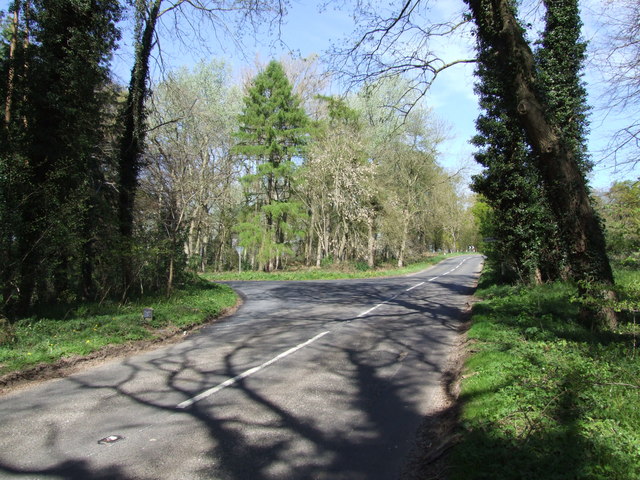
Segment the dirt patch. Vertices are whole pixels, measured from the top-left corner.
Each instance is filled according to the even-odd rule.
[[[53,363],[42,363],[30,368],[0,376],[0,396],[17,390],[24,389],[47,380],[66,377],[92,367],[114,360],[127,357],[179,342],[188,336],[198,331],[204,327],[220,321],[236,312],[243,302],[239,297],[236,305],[223,311],[217,316],[209,319],[203,323],[184,327],[172,327],[154,330],[155,338],[148,340],[138,341],[115,345],[109,345],[87,355],[76,355],[63,358]]]

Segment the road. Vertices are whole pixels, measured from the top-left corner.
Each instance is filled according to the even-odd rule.
[[[77,479],[221,479],[225,480],[310,479],[396,479],[412,446],[416,430],[433,402],[447,357],[455,341],[460,318],[482,268],[481,255],[451,257],[436,266],[412,276],[378,279],[304,282],[239,282],[230,284],[244,297],[244,304],[237,313],[175,344],[123,360],[114,361],[64,379],[50,381],[0,398],[0,478]],[[98,443],[111,435],[117,439],[112,443]]]

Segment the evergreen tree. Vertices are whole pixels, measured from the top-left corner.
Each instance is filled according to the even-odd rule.
[[[235,151],[251,161],[251,174],[244,177],[247,199],[253,211],[248,221],[239,226],[241,242],[246,246],[253,245],[258,249],[259,261],[268,272],[277,266],[279,257],[287,251],[286,242],[287,234],[292,232],[292,222],[300,213],[300,205],[292,200],[296,164],[293,159],[302,154],[307,137],[309,121],[299,99],[294,93],[281,64],[272,60],[265,69],[255,77],[244,99],[244,108],[239,118],[240,129],[237,133],[238,144]]]
[[[471,141],[479,150],[475,155],[475,160],[484,167],[484,171],[473,178],[472,188],[475,192],[480,193],[493,211],[492,220],[491,244],[487,246],[489,259],[505,279],[517,279],[524,282],[553,279],[559,275],[562,258],[557,240],[556,224],[544,198],[542,182],[533,162],[533,155],[526,141],[526,136],[520,124],[509,113],[505,92],[493,49],[478,38],[478,59],[476,92],[479,96],[483,113],[476,122],[477,135]]]
[[[11,72],[11,82],[7,82],[3,98],[11,97],[11,114],[5,116],[0,182],[6,195],[2,200],[1,213],[3,247],[9,252],[3,260],[5,304],[17,314],[25,314],[34,300],[71,299],[91,292],[91,260],[88,248],[93,234],[89,212],[96,199],[95,181],[99,173],[99,149],[104,131],[100,128],[104,102],[102,94],[108,78],[108,63],[118,37],[116,26],[120,13],[119,3],[114,0],[35,0],[28,4],[29,14],[22,26],[23,41],[17,43],[21,49],[5,59],[5,71]]]

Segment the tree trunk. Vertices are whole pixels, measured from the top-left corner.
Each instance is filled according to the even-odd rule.
[[[145,119],[144,104],[148,89],[149,60],[154,43],[153,38],[162,0],[154,0],[148,15],[141,11],[136,12],[140,23],[138,27],[142,30],[136,45],[135,61],[131,77],[126,105],[123,117],[124,130],[120,145],[119,168],[119,215],[120,233],[123,240],[122,264],[124,285],[125,291],[132,283],[131,241],[133,234],[134,204],[139,172],[141,165],[140,157],[143,151],[145,132],[144,123]]]
[[[375,264],[375,239],[374,224],[374,220],[370,218],[368,221],[368,257],[367,261],[369,268],[373,268]]]
[[[9,52],[9,56],[6,94],[5,105],[5,127],[8,127],[11,120],[12,101],[13,97],[15,70],[15,57],[17,45],[18,35],[19,19],[20,1],[16,0],[14,4],[14,8],[11,31],[11,39]]]
[[[509,0],[465,0],[470,7],[477,27],[479,37],[493,49],[502,69],[507,92],[511,93],[510,103],[527,136],[528,142],[537,157],[537,166],[540,171],[548,201],[561,229],[562,237],[566,243],[572,277],[579,282],[601,282],[609,286],[614,284],[613,276],[605,248],[604,234],[598,217],[591,203],[588,187],[573,153],[564,143],[559,133],[559,129],[548,121],[544,113],[544,102],[535,88],[535,63],[533,54],[515,17]],[[603,319],[609,327],[616,327],[616,316],[614,311],[602,311]]]

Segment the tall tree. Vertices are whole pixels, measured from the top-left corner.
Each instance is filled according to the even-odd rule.
[[[90,293],[91,278],[86,248],[91,236],[90,218],[86,215],[92,204],[98,167],[99,147],[105,130],[101,129],[104,99],[102,95],[108,76],[108,63],[119,34],[115,26],[120,14],[119,4],[115,0],[49,1],[36,0],[29,3],[28,26],[30,40],[22,44],[21,55],[27,68],[13,72],[12,84],[6,87],[13,96],[10,110],[17,113],[8,116],[3,159],[5,188],[17,193],[12,204],[1,206],[15,209],[15,213],[6,213],[11,219],[10,249],[12,258],[9,268],[14,272],[12,282],[16,291],[7,291],[19,314],[25,313],[36,296],[39,301]]]
[[[248,23],[255,29],[259,20],[268,17],[277,21],[285,14],[285,5],[280,2],[255,2],[251,0],[179,0],[175,2],[163,2],[163,0],[135,0],[134,5],[134,43],[135,55],[127,97],[122,115],[122,133],[120,141],[118,168],[118,185],[119,195],[118,204],[120,231],[122,243],[120,259],[123,276],[123,289],[126,293],[132,284],[133,278],[132,268],[135,200],[145,143],[147,113],[145,106],[149,91],[149,71],[152,52],[157,45],[157,27],[163,18],[169,18],[173,23],[172,27],[186,23],[191,28],[206,21],[215,32],[224,32],[233,41],[238,42]],[[235,28],[230,27],[236,20]]]
[[[535,156],[537,168],[540,172],[548,202],[560,227],[560,233],[568,251],[568,257],[571,274],[576,280],[584,282],[598,281],[613,286],[613,276],[606,252],[603,230],[590,198],[589,190],[584,178],[579,157],[574,146],[563,134],[563,128],[550,117],[548,100],[539,92],[535,57],[524,35],[524,30],[516,18],[513,3],[509,0],[465,0],[469,6],[476,25],[479,38],[493,51],[502,75],[501,80],[505,86],[505,98],[510,116],[518,119]],[[614,326],[616,321],[613,311],[603,313],[609,326]],[[575,3],[577,0],[562,0]]]
[[[484,167],[482,173],[473,177],[472,189],[483,196],[484,201],[492,208],[492,220],[491,245],[487,252],[489,260],[505,278],[516,278],[526,283],[535,280],[539,281],[557,278],[563,259],[558,247],[556,223],[544,197],[542,183],[524,132],[519,122],[510,115],[506,98],[505,84],[501,81],[502,73],[496,59],[494,50],[481,39],[477,39],[478,61],[475,74],[477,81],[475,90],[479,97],[482,113],[476,122],[477,135],[471,141],[478,149],[474,159]]]
[[[232,133],[238,128],[235,119],[240,111],[241,96],[238,88],[231,86],[229,69],[222,61],[200,62],[192,70],[182,69],[169,75],[167,79],[156,87],[152,96],[149,119],[151,126],[147,139],[149,143],[145,157],[146,166],[141,181],[141,194],[150,197],[145,206],[151,207],[143,213],[146,218],[173,219],[163,226],[164,243],[171,247],[162,251],[169,268],[157,273],[167,278],[167,290],[171,290],[173,280],[185,266],[176,260],[186,254],[188,262],[194,267],[205,268],[209,243],[230,244],[230,227],[222,222],[227,212],[234,209],[236,202],[233,195],[240,173],[240,164],[232,154]],[[161,211],[169,214],[161,217]]]
[[[264,70],[255,77],[244,100],[244,108],[239,118],[240,128],[237,134],[238,144],[235,150],[251,162],[251,173],[244,178],[250,203],[255,207],[255,214],[264,218],[264,233],[261,244],[262,256],[265,270],[269,271],[276,267],[276,262],[285,247],[285,238],[291,216],[295,216],[299,209],[292,199],[293,187],[293,173],[296,168],[293,158],[301,156],[308,131],[308,118],[300,104],[300,99],[293,94],[292,87],[281,64],[272,60]]]

